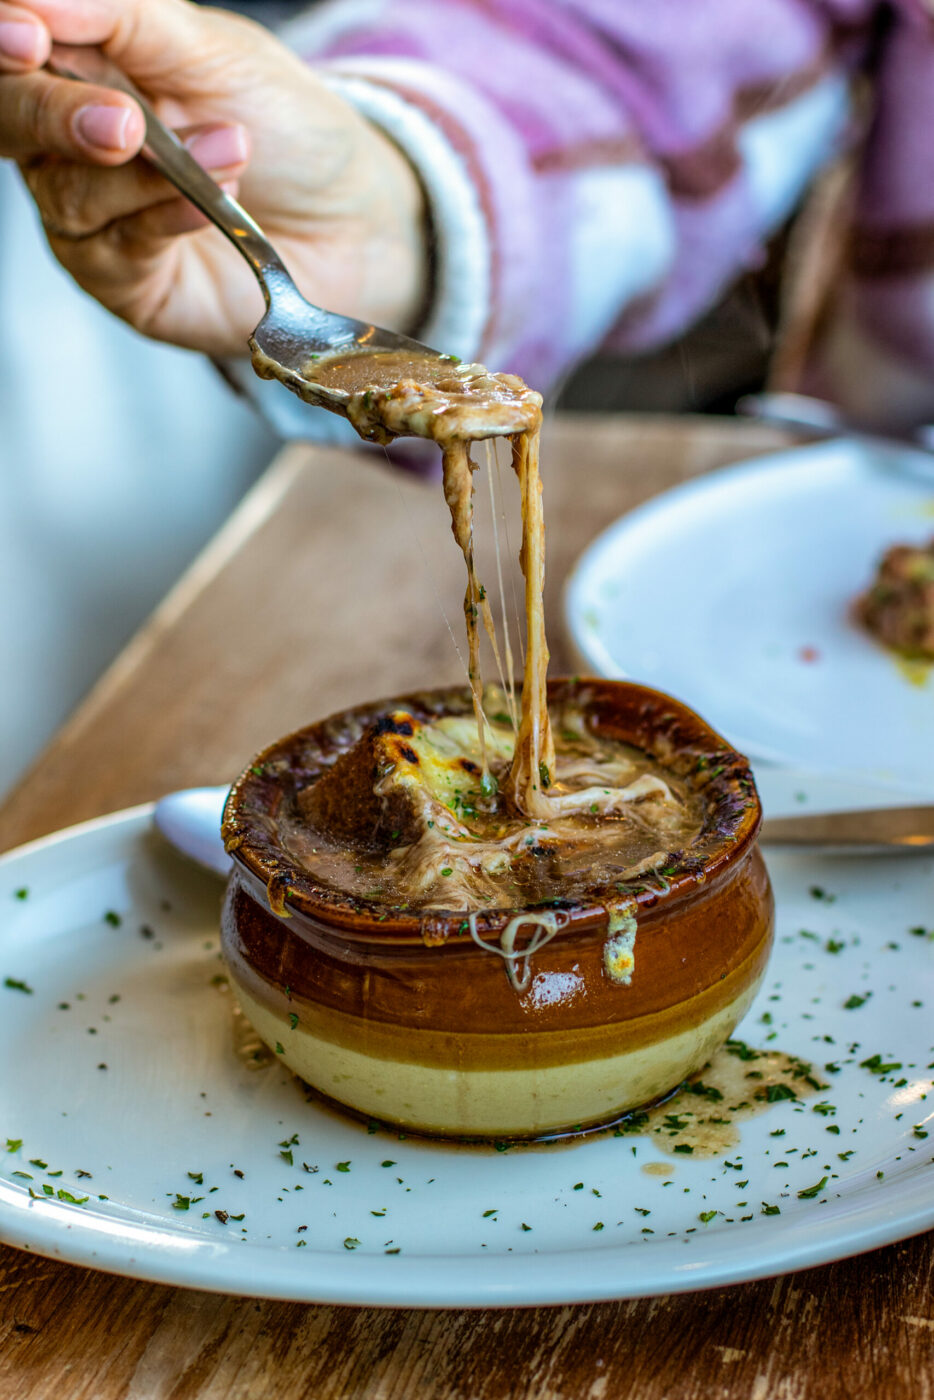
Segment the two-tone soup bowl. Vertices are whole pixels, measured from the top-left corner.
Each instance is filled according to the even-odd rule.
[[[700,806],[700,833],[642,876],[527,910],[489,906],[469,919],[467,910],[397,908],[336,887],[302,866],[283,837],[283,818],[307,789],[381,716],[401,709],[425,719],[470,708],[464,689],[437,690],[358,707],[304,728],[268,747],[249,764],[228,797],[223,833],[235,861],[223,910],[223,949],[243,1012],[291,1071],[329,1099],[356,1112],[412,1131],[463,1138],[535,1137],[603,1125],[667,1094],[703,1067],[746,1012],[764,974],[773,932],[773,895],[756,839],[762,813],[748,764],[686,706],[655,691],[622,681],[579,680],[550,682],[549,703],[578,703],[591,733],[641,750],[690,789]],[[510,963],[491,951],[520,912],[531,919],[514,937],[520,958]],[[553,934],[522,961],[541,913],[550,913]]]

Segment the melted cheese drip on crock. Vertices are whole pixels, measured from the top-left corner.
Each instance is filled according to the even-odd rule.
[[[474,942],[484,950],[496,954],[504,959],[508,980],[515,991],[525,991],[531,983],[531,956],[553,938],[568,922],[567,915],[559,911],[536,911],[514,915],[500,932],[498,944],[482,939],[477,928],[477,913],[471,913],[467,920],[469,931]],[[532,932],[528,941],[522,948],[516,949],[516,940],[522,928],[531,928]]]
[[[608,923],[608,936],[604,946],[604,967],[609,979],[621,985],[630,985],[635,965],[635,941],[637,932],[636,903],[631,899],[621,904],[607,905]]]

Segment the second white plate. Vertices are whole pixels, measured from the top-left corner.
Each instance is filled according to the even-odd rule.
[[[905,449],[837,442],[793,450],[719,471],[665,493],[614,523],[585,552],[568,581],[565,604],[568,632],[584,667],[597,673],[640,680],[684,699],[745,753],[818,771],[848,774],[929,794],[934,792],[934,684],[925,668],[901,665],[852,622],[852,601],[867,587],[883,549],[896,541],[927,542],[934,533],[934,482],[918,473],[918,454]]]

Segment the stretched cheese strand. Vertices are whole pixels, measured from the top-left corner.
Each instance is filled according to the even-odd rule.
[[[555,778],[555,754],[547,703],[547,670],[549,655],[545,632],[543,597],[544,575],[544,525],[539,459],[540,429],[513,437],[513,465],[519,480],[522,510],[522,538],[520,561],[525,581],[526,651],[521,702],[521,714],[514,755],[506,783],[506,794],[515,808],[528,817],[547,820],[555,812],[547,793]]]
[[[517,991],[528,990],[532,978],[531,956],[553,938],[568,923],[568,916],[561,911],[536,911],[515,915],[502,930],[498,944],[483,939],[477,930],[477,913],[469,913],[467,920],[468,928],[473,941],[484,950],[501,956],[505,960],[507,976],[511,986]],[[516,949],[516,938],[522,928],[530,928],[532,932],[528,942],[522,949]]]
[[[498,469],[493,441],[487,440],[485,444],[487,475],[498,583],[500,598],[503,633],[504,655],[504,690],[507,696],[510,719],[514,730],[518,729],[518,716],[515,686],[515,671],[502,566],[502,558],[497,517],[501,508],[496,498],[493,476],[493,465],[495,460]]]
[[[477,723],[481,765],[484,778],[488,777],[485,734],[485,717],[482,704],[483,690],[480,662],[480,642],[478,619],[482,592],[476,576],[473,550],[472,465],[469,454],[469,442],[455,441],[445,447],[442,455],[444,496],[451,513],[452,532],[466,562],[467,580],[464,607],[468,646],[468,677]]]
[[[454,441],[445,447],[442,455],[444,495],[450,511],[454,537],[463,554],[467,570],[467,585],[464,602],[464,610],[468,644],[468,677],[478,729],[478,739],[484,788],[492,788],[487,761],[485,727],[487,723],[483,709],[483,684],[480,660],[480,642],[478,619],[482,618],[484,629],[490,641],[503,690],[508,696],[512,683],[511,670],[512,660],[507,631],[506,642],[509,679],[504,669],[492,612],[485,589],[476,576],[473,540],[473,473],[477,467],[470,457],[470,442]]]

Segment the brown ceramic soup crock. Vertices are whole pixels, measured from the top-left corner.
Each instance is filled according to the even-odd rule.
[[[701,794],[704,828],[687,850],[668,854],[665,878],[634,880],[627,888],[628,949],[635,959],[627,982],[612,974],[613,936],[619,925],[620,893],[592,889],[584,897],[556,903],[561,930],[533,954],[524,991],[507,976],[503,960],[474,941],[463,910],[422,912],[389,908],[320,884],[296,863],[281,843],[275,816],[388,710],[404,708],[421,720],[470,710],[466,689],[436,690],[354,708],[298,731],[261,752],[234,785],[225,808],[224,837],[235,861],[223,909],[223,947],[245,1016],[295,1073],[323,1094],[356,1112],[424,1133],[458,1137],[532,1137],[604,1124],[667,1093],[704,1065],[747,1011],[764,973],[773,931],[773,899],[765,865],[755,842],[762,814],[748,763],[687,707],[660,692],[625,682],[574,679],[549,683],[550,702],[576,702],[594,734],[637,745]],[[477,915],[474,928],[487,943],[496,942],[517,910],[489,909]]]

